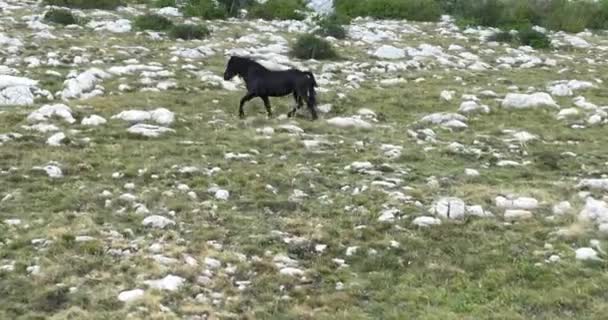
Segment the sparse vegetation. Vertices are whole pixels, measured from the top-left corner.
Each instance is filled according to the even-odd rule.
[[[48,5],[60,6],[73,8],[84,9],[99,9],[112,10],[123,4],[123,0],[44,0],[44,3]]]
[[[187,40],[202,39],[209,35],[210,31],[206,27],[201,25],[185,24],[179,24],[172,27],[170,31],[170,34],[173,38]]]
[[[405,19],[415,21],[437,21],[441,15],[441,8],[439,4],[436,0],[362,0],[358,1],[344,0],[335,0],[336,12],[352,18],[357,17],[371,17],[381,19]]]
[[[153,6],[158,8],[169,7],[176,7],[177,5],[176,0],[154,0],[153,2]]]
[[[269,0],[262,4],[258,3],[251,5],[249,12],[250,17],[268,20],[302,20],[305,16],[300,12],[306,10],[304,0]]]
[[[169,29],[173,27],[173,22],[167,18],[157,14],[146,14],[144,15],[140,15],[135,18],[134,25],[137,29],[141,30],[145,30],[164,31]]]
[[[528,45],[534,48],[540,48],[538,49],[547,48],[551,47],[551,42],[547,35],[531,28],[523,28],[518,31],[518,38],[522,45]]]
[[[65,25],[77,24],[78,22],[76,18],[71,12],[70,10],[53,8],[46,12],[44,16],[44,20],[50,22]]]
[[[292,48],[292,55],[298,58],[303,59],[333,59],[338,57],[338,55],[331,44],[325,40],[310,34],[306,34],[298,37],[296,42]]]
[[[551,47],[551,42],[547,35],[534,29],[530,27],[524,27],[514,34],[512,32],[502,31],[498,32],[491,36],[486,40],[507,43],[511,43],[519,45],[525,45],[530,46],[537,49],[545,49]]]
[[[319,29],[315,32],[321,36],[330,36],[339,39],[344,39],[346,36],[346,31],[343,25],[346,21],[346,19],[338,16],[334,13],[333,15],[323,16],[319,19],[318,23]]]
[[[513,43],[516,39],[516,38],[511,32],[505,31],[501,31],[492,35],[486,40],[491,41],[506,43]]]
[[[212,0],[188,0],[185,5],[183,10],[186,15],[192,17],[199,17],[203,19],[221,19],[226,18],[228,14],[225,7],[220,3],[216,1]]]
[[[608,1],[604,0],[597,1],[585,0],[578,1],[560,0],[482,0],[478,1],[462,0],[454,0],[445,5],[446,10],[458,18],[460,25],[476,25],[498,27],[506,29],[518,29],[533,25],[538,25],[554,30],[561,30],[571,32],[579,32],[587,28],[594,29],[605,28],[608,24]]]

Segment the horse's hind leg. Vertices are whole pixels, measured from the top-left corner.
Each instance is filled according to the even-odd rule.
[[[313,92],[310,92],[307,98],[307,106],[310,111],[312,115],[312,120],[316,120],[318,119],[318,115],[315,107],[316,101],[314,100],[316,100]]]
[[[296,102],[296,106],[288,113],[288,117],[290,117],[294,116],[297,110],[301,108],[303,104],[303,100],[302,97],[294,93],[294,95]]]
[[[266,96],[262,96],[261,99],[263,100],[268,116],[268,117],[272,117],[272,112],[270,102],[268,97]]]
[[[251,93],[247,93],[241,100],[240,102],[239,109],[239,117],[243,118],[245,117],[244,110],[244,104],[248,101],[256,97],[256,95]]]

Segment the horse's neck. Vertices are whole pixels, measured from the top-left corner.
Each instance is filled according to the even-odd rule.
[[[270,71],[260,64],[256,63],[257,62],[253,62],[247,66],[244,71],[241,72],[241,77],[246,80],[252,75],[255,74],[265,73]]]

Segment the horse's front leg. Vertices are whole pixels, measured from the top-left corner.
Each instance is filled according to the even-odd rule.
[[[272,112],[270,103],[269,98],[268,96],[262,96],[261,99],[263,100],[268,116],[268,117],[272,117]]]
[[[248,101],[256,97],[256,95],[252,93],[248,93],[241,99],[239,107],[239,116],[240,118],[244,118],[245,117],[244,110],[244,104]]]

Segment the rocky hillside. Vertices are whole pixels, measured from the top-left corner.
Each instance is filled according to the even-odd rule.
[[[134,4],[114,10],[68,9],[75,21],[45,18],[51,8],[35,1],[0,0],[0,301],[0,319],[604,319],[606,314],[608,207],[608,93],[608,34],[603,31],[569,33],[533,28],[549,41],[548,48],[536,49],[511,42],[495,42],[497,29],[458,27],[448,15],[433,23],[357,18],[348,23],[344,40],[326,37],[340,57],[333,60],[301,60],[289,53],[299,34],[316,31],[316,19],[266,21],[234,18],[207,21],[183,16],[179,8]],[[242,80],[224,81],[222,75],[229,55],[249,56],[274,69],[295,68],[313,71],[318,82],[320,120],[312,122],[305,110],[292,120],[285,116],[294,103],[291,97],[270,99],[276,116],[269,119],[259,98],[248,105],[246,119],[238,119],[238,102],[245,92]],[[196,24],[202,39],[182,39],[187,32],[145,30],[137,18],[152,12],[176,24]]]

